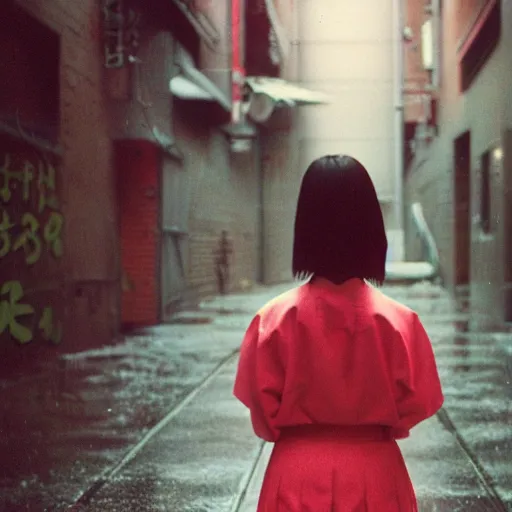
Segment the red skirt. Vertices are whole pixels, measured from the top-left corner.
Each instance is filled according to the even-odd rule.
[[[258,506],[257,512],[417,512],[416,497],[400,449],[387,428],[378,426],[336,427],[310,425],[283,429],[279,440],[275,445],[266,471]]]

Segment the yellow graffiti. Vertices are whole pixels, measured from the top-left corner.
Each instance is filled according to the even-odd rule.
[[[35,166],[28,161],[25,160],[22,171],[14,171],[10,169],[11,165],[11,158],[9,154],[5,154],[4,159],[4,164],[0,168],[0,176],[3,177],[3,184],[0,190],[0,197],[5,203],[9,202],[12,196],[11,185],[11,181],[14,180],[23,184],[23,200],[27,202],[30,197],[30,186],[34,176]]]
[[[15,157],[9,154],[4,154],[4,161],[0,168],[0,202],[9,203],[18,183],[22,183],[22,200],[27,203],[30,199],[31,185],[37,173],[37,204],[32,205],[38,210],[39,216],[47,208],[51,210],[45,220],[36,218],[34,214],[26,211],[20,220],[11,220],[8,212],[3,209],[0,227],[0,259],[23,248],[26,264],[33,265],[41,259],[44,241],[50,252],[57,258],[62,257],[63,251],[62,233],[64,222],[64,216],[58,211],[59,203],[56,193],[56,168],[45,158],[39,158],[34,165],[30,160],[26,159],[19,164]],[[16,232],[16,239],[14,240],[10,230],[17,227],[22,228]],[[12,166],[17,166],[13,171]]]
[[[64,221],[63,215],[56,212],[52,212],[49,217],[47,222],[44,228],[43,235],[45,241],[49,246],[55,257],[61,258],[63,254],[62,232]]]
[[[7,255],[10,251],[11,247],[11,241],[9,231],[14,225],[10,221],[9,214],[3,210],[2,215],[2,221],[0,225],[0,259]]]
[[[49,162],[45,165],[41,160],[39,163],[39,177],[38,181],[39,197],[39,213],[41,213],[47,206],[52,209],[55,210],[59,208],[58,200],[55,194],[56,186],[56,172],[54,167]],[[49,191],[53,192],[51,196],[47,197]]]
[[[25,229],[13,245],[13,251],[16,251],[23,247],[25,254],[25,260],[28,265],[33,265],[38,261],[41,255],[42,244],[38,232],[40,224],[33,214],[29,213],[24,213],[21,224]]]
[[[24,228],[22,232],[13,243],[10,231],[15,225],[11,221],[8,213],[3,209],[0,226],[0,258],[7,256],[11,251],[14,252],[24,248],[25,260],[28,265],[33,265],[40,259],[42,252],[42,244],[40,230],[41,227],[39,222],[33,214],[26,212],[23,215],[20,225]],[[63,231],[64,220],[63,215],[58,212],[51,212],[42,230],[42,236],[52,254],[57,258],[62,257],[63,253],[62,231]]]
[[[53,342],[55,344],[59,344],[62,340],[62,324],[55,325],[54,320],[54,313],[52,307],[46,307],[43,311],[38,327],[42,331],[42,335],[45,340]]]
[[[17,182],[23,184],[22,195],[23,202],[27,202],[30,198],[31,185],[36,174],[36,166],[28,160],[23,161],[20,170],[11,170],[11,154],[4,154],[4,164],[0,168],[0,177],[3,178],[0,190],[0,199],[5,203],[9,203],[12,197],[12,182]],[[59,202],[56,195],[56,171],[54,166],[50,163],[44,160],[38,160],[37,165],[37,187],[39,195],[38,202],[38,210],[41,214],[46,207],[55,210],[59,208]]]
[[[63,254],[63,237],[64,217],[59,211],[59,201],[57,195],[57,176],[56,169],[45,156],[34,158],[13,154],[2,154],[0,163],[0,260],[16,252],[20,252],[27,266],[33,266],[40,260],[44,251],[50,253],[56,258],[61,258]],[[62,323],[55,320],[55,313],[52,307],[43,305],[42,311],[35,312],[34,305],[27,303],[21,282],[13,280],[0,284],[0,335],[5,333],[22,344],[31,342],[37,329],[44,340],[57,344],[62,340]],[[15,203],[12,208],[8,206],[11,202]]]
[[[5,297],[0,302],[0,335],[6,332],[19,343],[24,344],[33,340],[33,330],[21,323],[22,317],[26,317],[35,313],[34,307],[29,304],[20,302],[24,299],[25,294],[20,281],[10,281],[4,283],[0,289],[0,296]],[[62,336],[63,332],[62,323],[55,320],[55,316],[53,308],[48,306],[44,308],[38,323],[38,327],[41,333],[42,338],[55,344],[59,344],[62,340]]]
[[[0,334],[7,330],[14,339],[23,344],[32,340],[33,335],[30,329],[18,322],[18,318],[34,313],[34,308],[28,304],[21,304],[19,301],[23,299],[24,295],[23,289],[19,281],[10,281],[3,284],[0,290],[0,294],[3,296],[7,295],[9,299],[0,301]]]

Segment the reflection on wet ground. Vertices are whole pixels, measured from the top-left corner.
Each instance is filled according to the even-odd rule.
[[[500,341],[495,333],[471,330],[468,315],[460,313],[466,308],[453,303],[450,309],[450,301],[445,295],[437,298],[437,311],[453,311],[451,320],[447,319],[444,314],[436,318],[418,304],[417,308],[433,341],[445,395],[444,411],[453,425],[468,455],[475,461],[482,476],[507,504],[506,510],[512,510],[512,465],[510,457],[512,450],[512,388],[511,359],[505,349],[504,344],[512,345],[512,336],[506,334]],[[407,292],[404,298],[407,303]],[[488,510],[483,508],[476,510]]]
[[[199,384],[239,342],[239,336],[220,331],[210,332],[203,327],[185,326],[166,326],[164,337],[157,329],[153,335],[133,336],[119,345],[71,355],[41,364],[22,380],[13,378],[0,381],[2,400],[0,407],[0,460],[11,462],[0,466],[0,510],[19,510],[20,504],[32,504],[31,510],[40,510],[69,502],[108,467],[116,463],[133,444],[188,392]]]
[[[110,468],[114,467],[141,438],[240,345],[240,339],[254,311],[278,290],[272,287],[248,295],[223,298],[221,303],[212,303],[200,313],[214,318],[210,324],[160,326],[129,337],[115,345],[49,360],[4,373],[0,383],[0,460],[5,461],[0,470],[0,510],[63,510]],[[422,511],[471,511],[501,510],[492,495],[495,491],[512,511],[512,385],[511,364],[502,345],[512,345],[512,336],[470,331],[466,312],[454,306],[443,290],[431,284],[383,290],[418,311],[434,345],[446,399],[444,427],[430,427],[403,445],[421,497]],[[115,478],[116,484],[99,492],[94,510],[145,510],[224,511],[258,445],[247,430],[247,418],[230,397],[231,374],[222,376],[224,384],[217,383],[180,414],[169,428]],[[198,421],[200,411],[209,411],[204,421]],[[126,501],[116,501],[116,494],[125,493]],[[180,509],[165,508],[170,503],[179,503]],[[472,457],[480,467],[473,467]]]

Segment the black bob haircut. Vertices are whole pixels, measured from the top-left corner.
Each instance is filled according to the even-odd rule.
[[[365,279],[376,284],[382,284],[385,278],[385,266],[387,247],[387,241],[382,212],[373,183],[367,171],[362,164],[352,157],[343,155],[328,155],[313,161],[304,175],[300,191],[295,221],[293,256],[293,275],[299,279],[316,276],[325,278],[336,283],[340,283],[351,278]]]

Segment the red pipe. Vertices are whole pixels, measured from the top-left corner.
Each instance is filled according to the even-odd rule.
[[[232,0],[232,61],[233,69],[238,68],[240,61],[240,0]]]
[[[241,7],[240,0],[232,0],[231,7],[231,22],[232,44],[232,61],[231,65],[232,79],[232,122],[235,123],[240,122],[240,114],[242,94],[242,88],[244,73],[244,71],[241,60]]]

